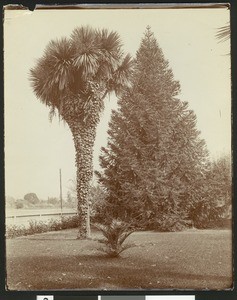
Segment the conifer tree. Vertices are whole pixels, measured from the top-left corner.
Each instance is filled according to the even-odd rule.
[[[132,78],[132,87],[127,90],[119,101],[119,111],[113,111],[108,133],[109,139],[107,147],[102,149],[100,160],[102,171],[97,173],[99,180],[108,193],[104,209],[106,215],[131,221],[144,227],[172,230],[177,221],[184,220],[188,217],[190,208],[197,202],[201,200],[202,195],[201,190],[208,162],[208,155],[204,141],[200,137],[200,133],[196,128],[196,117],[193,111],[188,108],[188,102],[183,102],[176,98],[180,91],[179,82],[175,80],[168,62],[164,57],[163,53],[149,27],[148,26],[136,56]]]

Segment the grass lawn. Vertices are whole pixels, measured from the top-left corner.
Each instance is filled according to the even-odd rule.
[[[227,289],[232,287],[232,241],[231,230],[192,230],[183,232],[171,233],[139,232],[134,233],[128,238],[129,242],[135,243],[136,247],[129,249],[122,253],[120,258],[109,258],[104,254],[97,250],[102,245],[94,240],[76,240],[76,229],[71,229],[58,232],[51,232],[7,240],[6,244],[7,254],[7,284],[9,290],[91,289],[106,290],[131,289]],[[94,232],[94,237],[99,234]]]

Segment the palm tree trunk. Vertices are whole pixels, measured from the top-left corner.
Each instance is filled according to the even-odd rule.
[[[77,207],[79,222],[78,236],[76,237],[79,239],[85,239],[90,237],[90,233],[89,206],[88,200],[90,191],[90,184],[92,179],[93,173],[93,163],[92,165],[93,157],[93,149],[96,132],[96,125],[93,124],[89,126],[85,126],[80,122],[75,122],[69,125],[71,129],[73,137],[75,147],[76,157],[77,179],[77,196],[78,202]]]

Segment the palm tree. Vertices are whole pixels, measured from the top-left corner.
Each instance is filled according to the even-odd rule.
[[[124,55],[121,49],[122,46],[119,35],[115,32],[110,32],[106,29],[100,30],[95,30],[88,26],[76,28],[72,33],[70,38],[63,38],[51,41],[46,48],[43,56],[38,60],[36,66],[30,70],[30,80],[35,94],[40,101],[50,108],[50,121],[57,111],[59,117],[67,123],[72,133],[75,147],[77,174],[77,185],[78,213],[79,225],[78,238],[81,239],[87,238],[89,234],[88,220],[88,199],[90,183],[93,173],[92,157],[97,125],[100,119],[100,114],[103,109],[105,97],[110,93],[114,92],[118,97],[122,92],[124,87],[129,85],[129,75],[132,62],[130,55]]]

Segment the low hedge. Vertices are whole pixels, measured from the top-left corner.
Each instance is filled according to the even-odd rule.
[[[29,226],[21,225],[8,225],[6,228],[6,238],[13,238],[21,236],[32,235],[37,233],[41,233],[51,231],[58,231],[64,229],[74,228],[78,227],[78,217],[76,216],[72,216],[70,217],[63,217],[60,219],[51,219],[48,221],[44,221],[30,220],[29,222]]]

